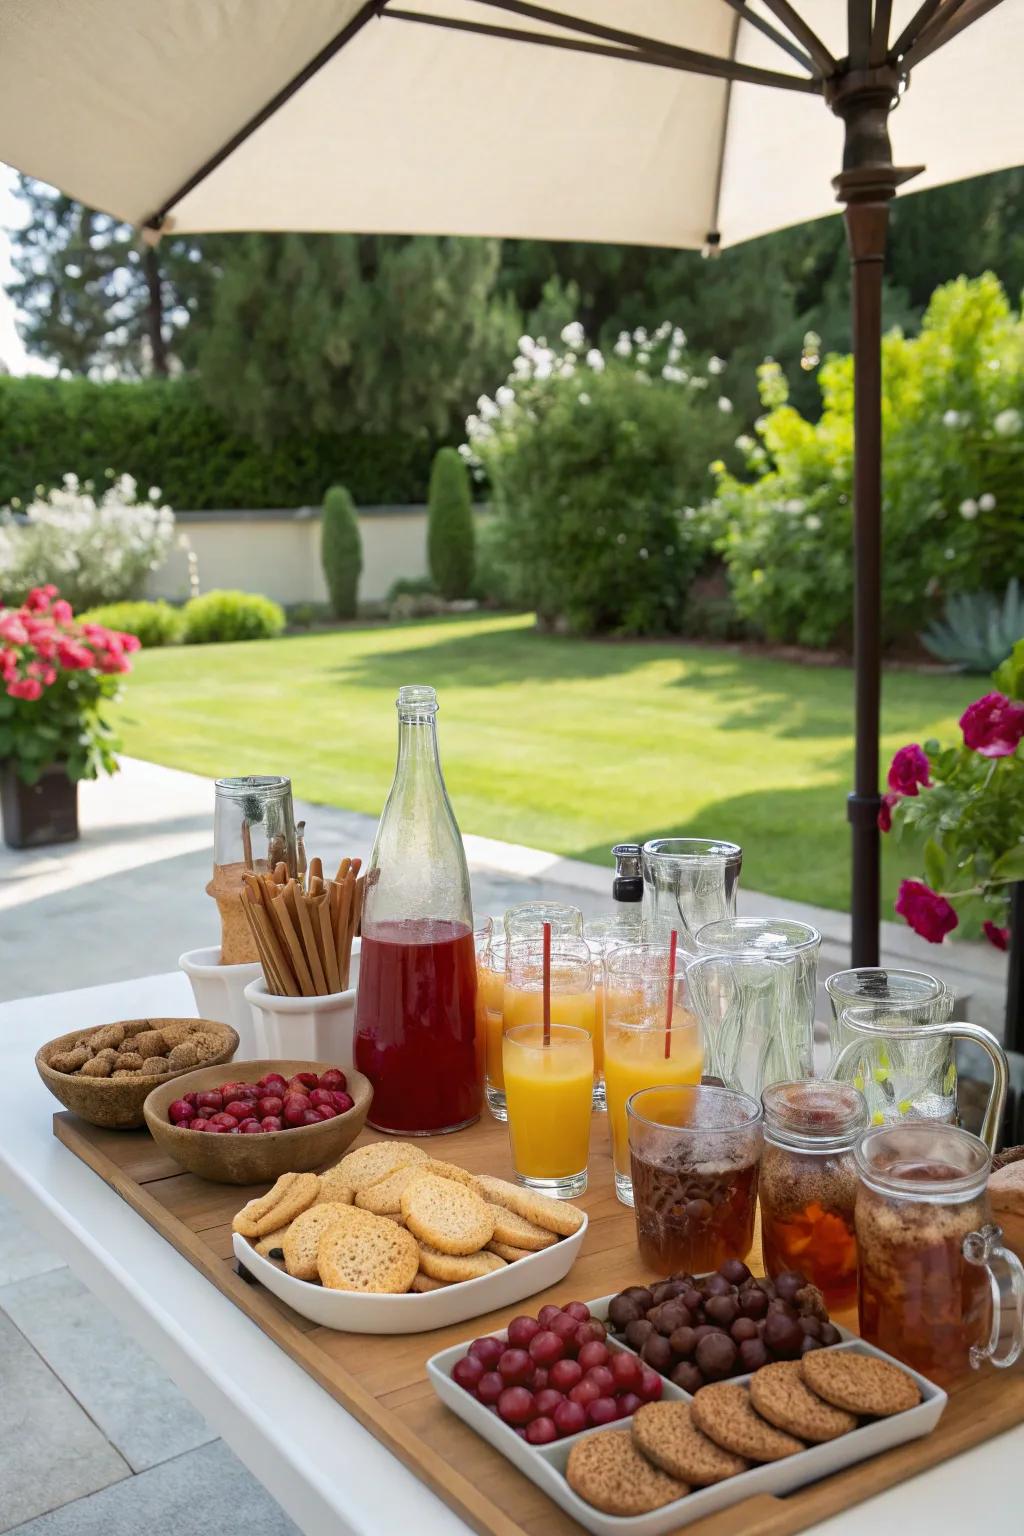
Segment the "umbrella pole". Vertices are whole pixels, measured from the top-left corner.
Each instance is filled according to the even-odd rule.
[[[833,183],[844,205],[851,266],[852,335],[854,363],[854,610],[855,748],[854,787],[846,805],[852,832],[852,965],[875,966],[879,963],[880,883],[880,844],[878,828],[881,655],[882,470],[881,371],[882,294],[889,205],[899,185],[919,170],[894,167],[888,132],[888,116],[898,98],[899,76],[892,67],[847,72],[836,79],[829,92],[830,106],[845,122],[844,166]]]

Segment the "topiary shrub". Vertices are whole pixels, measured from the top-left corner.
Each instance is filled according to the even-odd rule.
[[[434,585],[443,597],[449,600],[468,597],[472,592],[475,557],[473,516],[468,474],[456,450],[447,446],[439,450],[433,461],[428,492],[428,565]]]
[[[362,568],[362,550],[356,510],[351,496],[345,487],[336,484],[328,490],[324,498],[321,529],[321,562],[329,594],[331,609],[336,618],[347,619],[356,617],[358,583]]]
[[[108,604],[88,610],[78,616],[80,622],[91,623],[136,636],[145,649],[179,644],[183,637],[185,624],[182,612],[163,600],[155,601],[129,601]]]
[[[285,612],[278,603],[262,595],[233,590],[214,590],[188,601],[183,610],[185,644],[229,642],[275,638],[283,632],[285,625]]]

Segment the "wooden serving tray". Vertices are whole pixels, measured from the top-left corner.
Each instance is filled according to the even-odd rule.
[[[147,1132],[113,1132],[94,1127],[65,1112],[54,1115],[54,1135],[108,1184],[472,1527],[486,1536],[576,1536],[582,1529],[502,1456],[442,1406],[426,1378],[425,1361],[438,1350],[503,1327],[521,1311],[535,1312],[545,1302],[598,1297],[650,1279],[637,1253],[633,1214],[615,1199],[605,1116],[595,1116],[588,1192],[583,1201],[591,1222],[579,1260],[566,1280],[524,1303],[431,1333],[385,1337],[339,1333],[315,1326],[236,1271],[229,1222],[242,1204],[267,1186],[247,1188],[209,1183],[184,1172],[158,1150]],[[953,1390],[944,1416],[931,1435],[896,1448],[783,1498],[761,1494],[688,1526],[688,1536],[791,1536],[1024,1420],[1024,1360],[1009,1372],[986,1369]],[[472,1171],[512,1177],[506,1128],[486,1115],[479,1124],[457,1134],[423,1141],[430,1154],[458,1162]],[[844,1313],[838,1320],[855,1329],[856,1318]],[[760,1274],[759,1242],[750,1263]],[[365,1131],[356,1144],[379,1138]]]

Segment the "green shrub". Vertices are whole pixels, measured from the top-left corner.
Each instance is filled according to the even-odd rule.
[[[330,604],[312,601],[301,601],[285,606],[287,625],[293,629],[308,629],[317,624],[329,621],[332,617]]]
[[[321,528],[321,561],[334,616],[343,620],[356,616],[358,583],[362,568],[362,547],[355,506],[347,488],[336,484],[328,490],[324,499]]]
[[[1020,569],[1020,531],[1024,523],[1024,322],[1009,307],[998,279],[989,274],[973,281],[961,278],[936,290],[916,339],[893,330],[883,342],[883,633],[889,643],[914,634],[951,592],[1002,591],[1010,574]],[[822,416],[812,424],[787,403],[787,385],[776,364],[760,369],[764,415],[757,425],[757,438],[740,438],[754,480],[747,484],[717,465],[717,499],[709,513],[717,521],[738,612],[769,638],[815,646],[849,643],[852,625],[853,569],[852,556],[853,368],[850,356],[831,358],[821,370]]]
[[[94,623],[136,636],[144,648],[148,649],[180,643],[183,638],[185,623],[182,611],[161,600],[157,601],[129,601],[109,604],[92,609],[77,616],[80,622]]]
[[[285,612],[277,602],[259,594],[227,590],[213,590],[189,601],[184,607],[185,643],[190,644],[242,641],[275,638],[283,632],[285,625]]]
[[[467,597],[472,588],[474,569],[474,530],[472,504],[468,471],[454,448],[444,447],[436,453],[431,472],[428,494],[428,528],[427,532],[428,564],[434,584],[443,597],[449,600]]]
[[[386,600],[389,603],[402,596],[420,597],[426,595],[436,595],[436,588],[432,580],[428,575],[423,577],[399,577],[392,582],[388,590]]]
[[[528,600],[519,596],[515,587],[513,572],[509,569],[504,550],[504,531],[498,519],[492,516],[482,518],[476,531],[474,584],[472,595],[484,606],[493,609],[508,609],[528,605]]]
[[[717,387],[718,359],[707,372],[686,352],[683,332],[664,325],[650,338],[643,330],[622,334],[608,357],[588,347],[581,325],[574,321],[562,331],[562,352],[524,336],[510,379],[466,422],[469,441],[465,454],[489,480],[495,517],[486,555],[492,571],[501,570],[504,601],[535,607],[540,621],[577,631],[650,634],[680,630],[690,583],[709,552],[709,536],[690,506],[710,488],[708,464],[730,439],[730,402]]]
[[[426,438],[391,434],[332,434],[313,432],[254,439],[232,430],[205,401],[197,378],[133,382],[2,376],[0,380],[0,504],[32,500],[37,484],[59,484],[69,468],[102,486],[109,466],[133,475],[141,487],[160,486],[164,499],[179,510],[256,509],[318,505],[332,482],[346,483],[358,504],[423,503],[435,444]]]

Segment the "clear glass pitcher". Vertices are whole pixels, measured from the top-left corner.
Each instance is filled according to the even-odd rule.
[[[695,937],[697,956],[687,962],[687,977],[692,1003],[704,1028],[705,1073],[721,1079],[725,1085],[759,1098],[766,1085],[813,1075],[813,1033],[817,958],[822,936],[810,925],[782,920],[731,918],[703,926]]]
[[[695,935],[701,927],[718,919],[734,916],[743,852],[738,845],[726,841],[691,838],[663,838],[645,842],[642,852],[642,870],[644,882],[643,917],[651,926],[652,935],[673,929],[678,933],[680,946],[689,953],[696,953]]]
[[[955,1126],[916,1121],[874,1129],[853,1148],[859,1183],[854,1209],[858,1255],[859,1329],[862,1337],[942,1385],[987,1361],[1004,1369],[1018,1360],[1024,1335],[1024,1268],[1016,1256],[1002,1246],[1001,1228],[992,1224],[987,1185],[991,1162],[988,1150],[980,1139]],[[1004,1322],[1013,1319],[1008,1342],[999,1350]]]
[[[1001,1045],[989,1031],[969,1023],[948,1021],[953,1005],[952,995],[945,992],[928,1004],[863,1004],[843,1009],[838,1023],[845,1043],[834,1055],[826,1075],[831,1079],[851,1082],[866,1098],[870,1124],[879,1125],[905,1120],[928,1120],[955,1124],[957,1117],[955,1047],[957,1040],[973,1041],[982,1047],[992,1062],[993,1080],[980,1134],[990,1151],[995,1150],[1007,1095],[1008,1067]]]
[[[830,1046],[833,1054],[849,1041],[850,1036],[843,1033],[839,1018],[845,1008],[857,1006],[875,1007],[880,1013],[891,1007],[921,1010],[915,1022],[927,1023],[944,1022],[952,1016],[952,1002],[945,1013],[939,1000],[947,995],[947,988],[942,981],[926,973],[908,969],[884,967],[868,967],[847,970],[831,974],[824,983],[832,1008],[829,1033]]]
[[[435,690],[428,686],[401,687],[398,697],[399,743],[395,777],[382,814],[366,876],[354,1043],[355,1066],[371,1080],[375,1091],[368,1123],[381,1131],[425,1135],[457,1130],[479,1117],[483,1087],[476,1041],[476,959],[469,876],[463,845],[444,783],[437,747]]]

